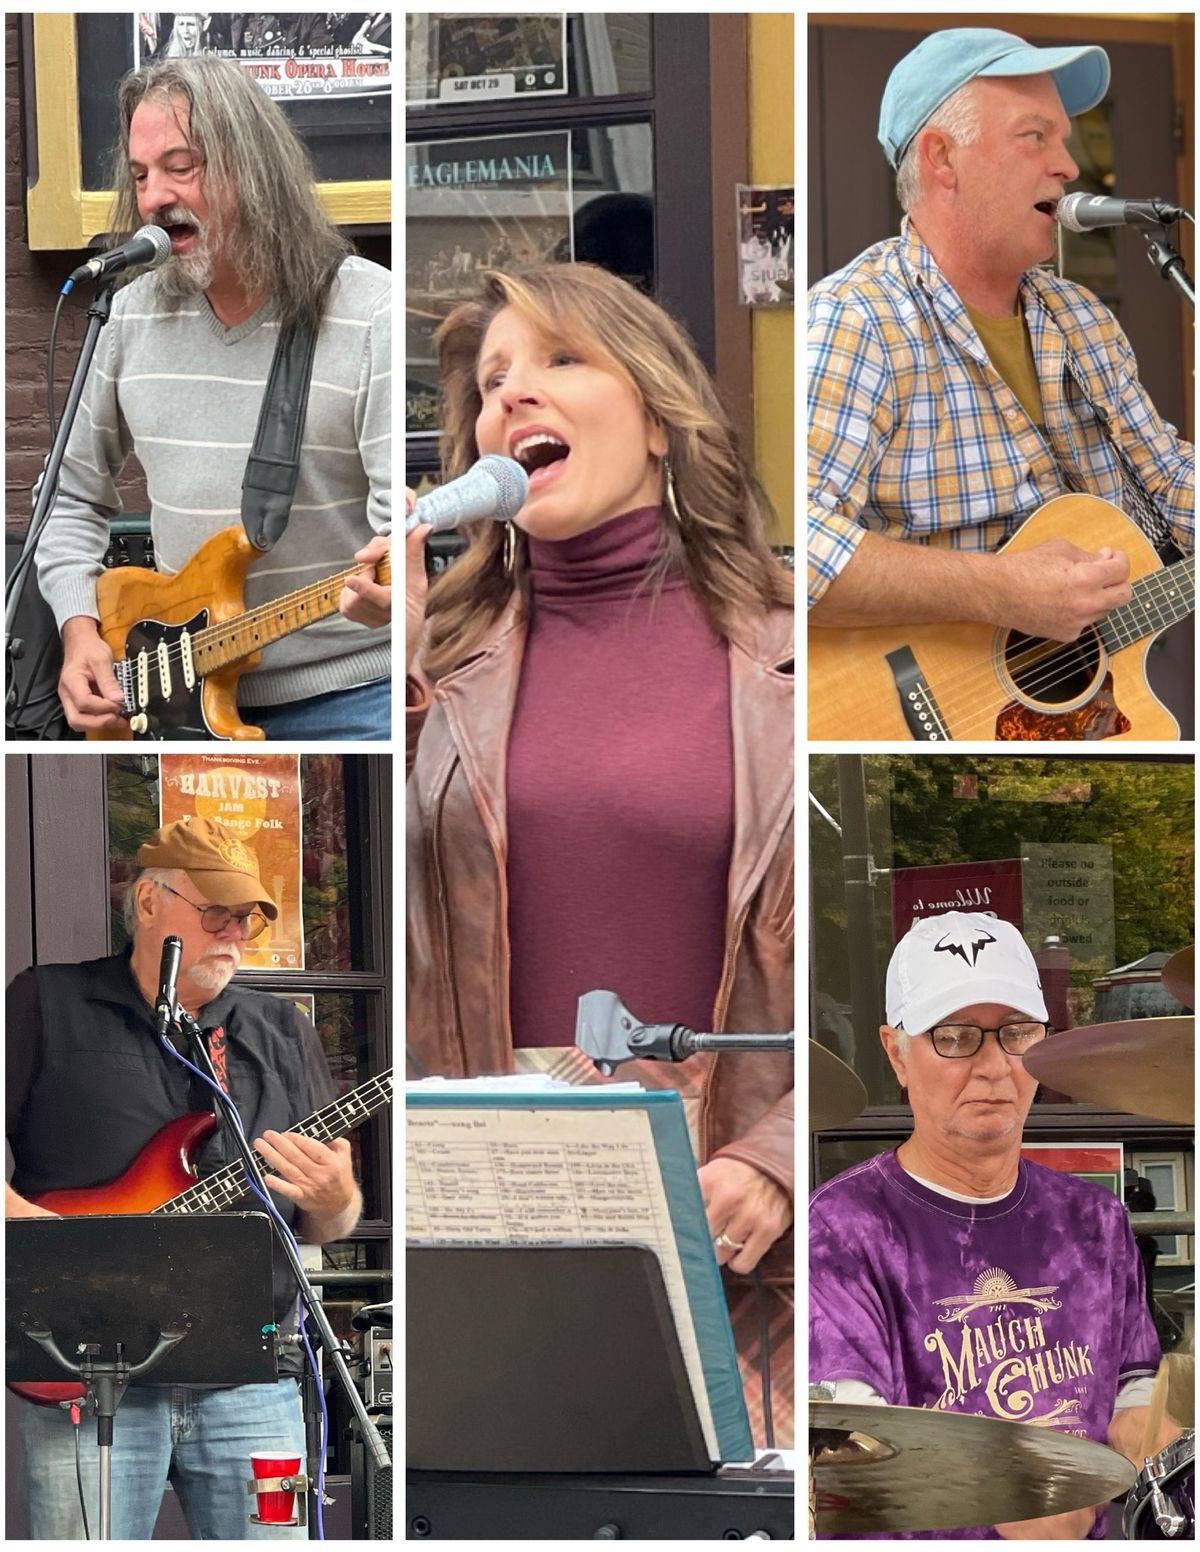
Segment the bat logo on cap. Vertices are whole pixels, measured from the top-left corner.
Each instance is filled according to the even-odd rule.
[[[946,952],[960,956],[968,967],[974,968],[979,954],[988,944],[995,943],[996,939],[992,936],[980,931],[968,932],[947,933],[934,947],[934,952]],[[968,949],[972,956],[968,960]]]

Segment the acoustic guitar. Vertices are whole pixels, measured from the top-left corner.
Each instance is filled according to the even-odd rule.
[[[809,737],[814,740],[871,741],[1178,739],[1179,725],[1150,689],[1145,670],[1147,653],[1156,634],[1187,617],[1194,609],[1194,556],[1164,567],[1144,533],[1113,504],[1088,495],[1066,495],[1051,500],[1024,523],[1002,549],[1022,552],[1057,536],[1091,552],[1107,544],[1129,557],[1133,597],[1067,644],[988,624],[956,623],[840,629],[811,626],[808,632]]]
[[[179,572],[169,576],[147,568],[121,567],[104,570],[97,581],[97,606],[101,617],[100,632],[114,656],[114,671],[125,698],[126,726],[115,731],[89,731],[88,739],[156,741],[187,739],[253,740],[265,738],[262,729],[240,721],[236,696],[239,675],[260,660],[263,646],[337,612],[340,594],[348,576],[373,569],[380,585],[390,585],[390,555],[370,566],[360,564],[245,611],[243,589],[245,576],[260,554],[241,528],[231,527],[210,537]]]
[[[211,1112],[190,1112],[166,1124],[147,1143],[124,1173],[107,1184],[87,1188],[51,1190],[28,1199],[60,1216],[150,1214],[211,1214],[230,1208],[249,1194],[243,1165],[239,1160],[200,1180],[190,1160],[217,1128],[217,1117]],[[290,1128],[290,1132],[325,1142],[346,1134],[392,1101],[393,1074],[390,1068]],[[65,1382],[11,1383],[8,1388],[25,1399],[48,1407],[82,1399],[85,1393],[80,1383]]]

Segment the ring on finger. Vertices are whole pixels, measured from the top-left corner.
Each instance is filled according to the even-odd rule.
[[[714,1239],[713,1243],[715,1248],[731,1248],[739,1251],[745,1248],[745,1242],[737,1242],[733,1240],[722,1230]]]

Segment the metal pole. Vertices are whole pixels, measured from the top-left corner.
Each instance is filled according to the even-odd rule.
[[[875,906],[863,763],[861,755],[838,755],[837,762],[847,934],[847,945],[851,1006],[857,1051],[865,1057],[868,1052],[874,1053],[869,1062],[859,1061],[860,1075],[866,1080],[867,1067],[876,1068],[882,1052],[876,1034],[884,1018],[875,949]]]

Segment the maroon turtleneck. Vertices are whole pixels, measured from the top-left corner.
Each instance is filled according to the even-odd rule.
[[[727,882],[732,842],[734,801],[728,650],[683,579],[671,579],[659,592],[639,588],[658,549],[661,516],[657,507],[634,510],[564,542],[529,540],[535,607],[522,666],[507,758],[508,871],[512,1025],[516,1047],[572,1045],[578,996],[597,987],[616,991],[639,1018],[709,1028],[723,963]]]

